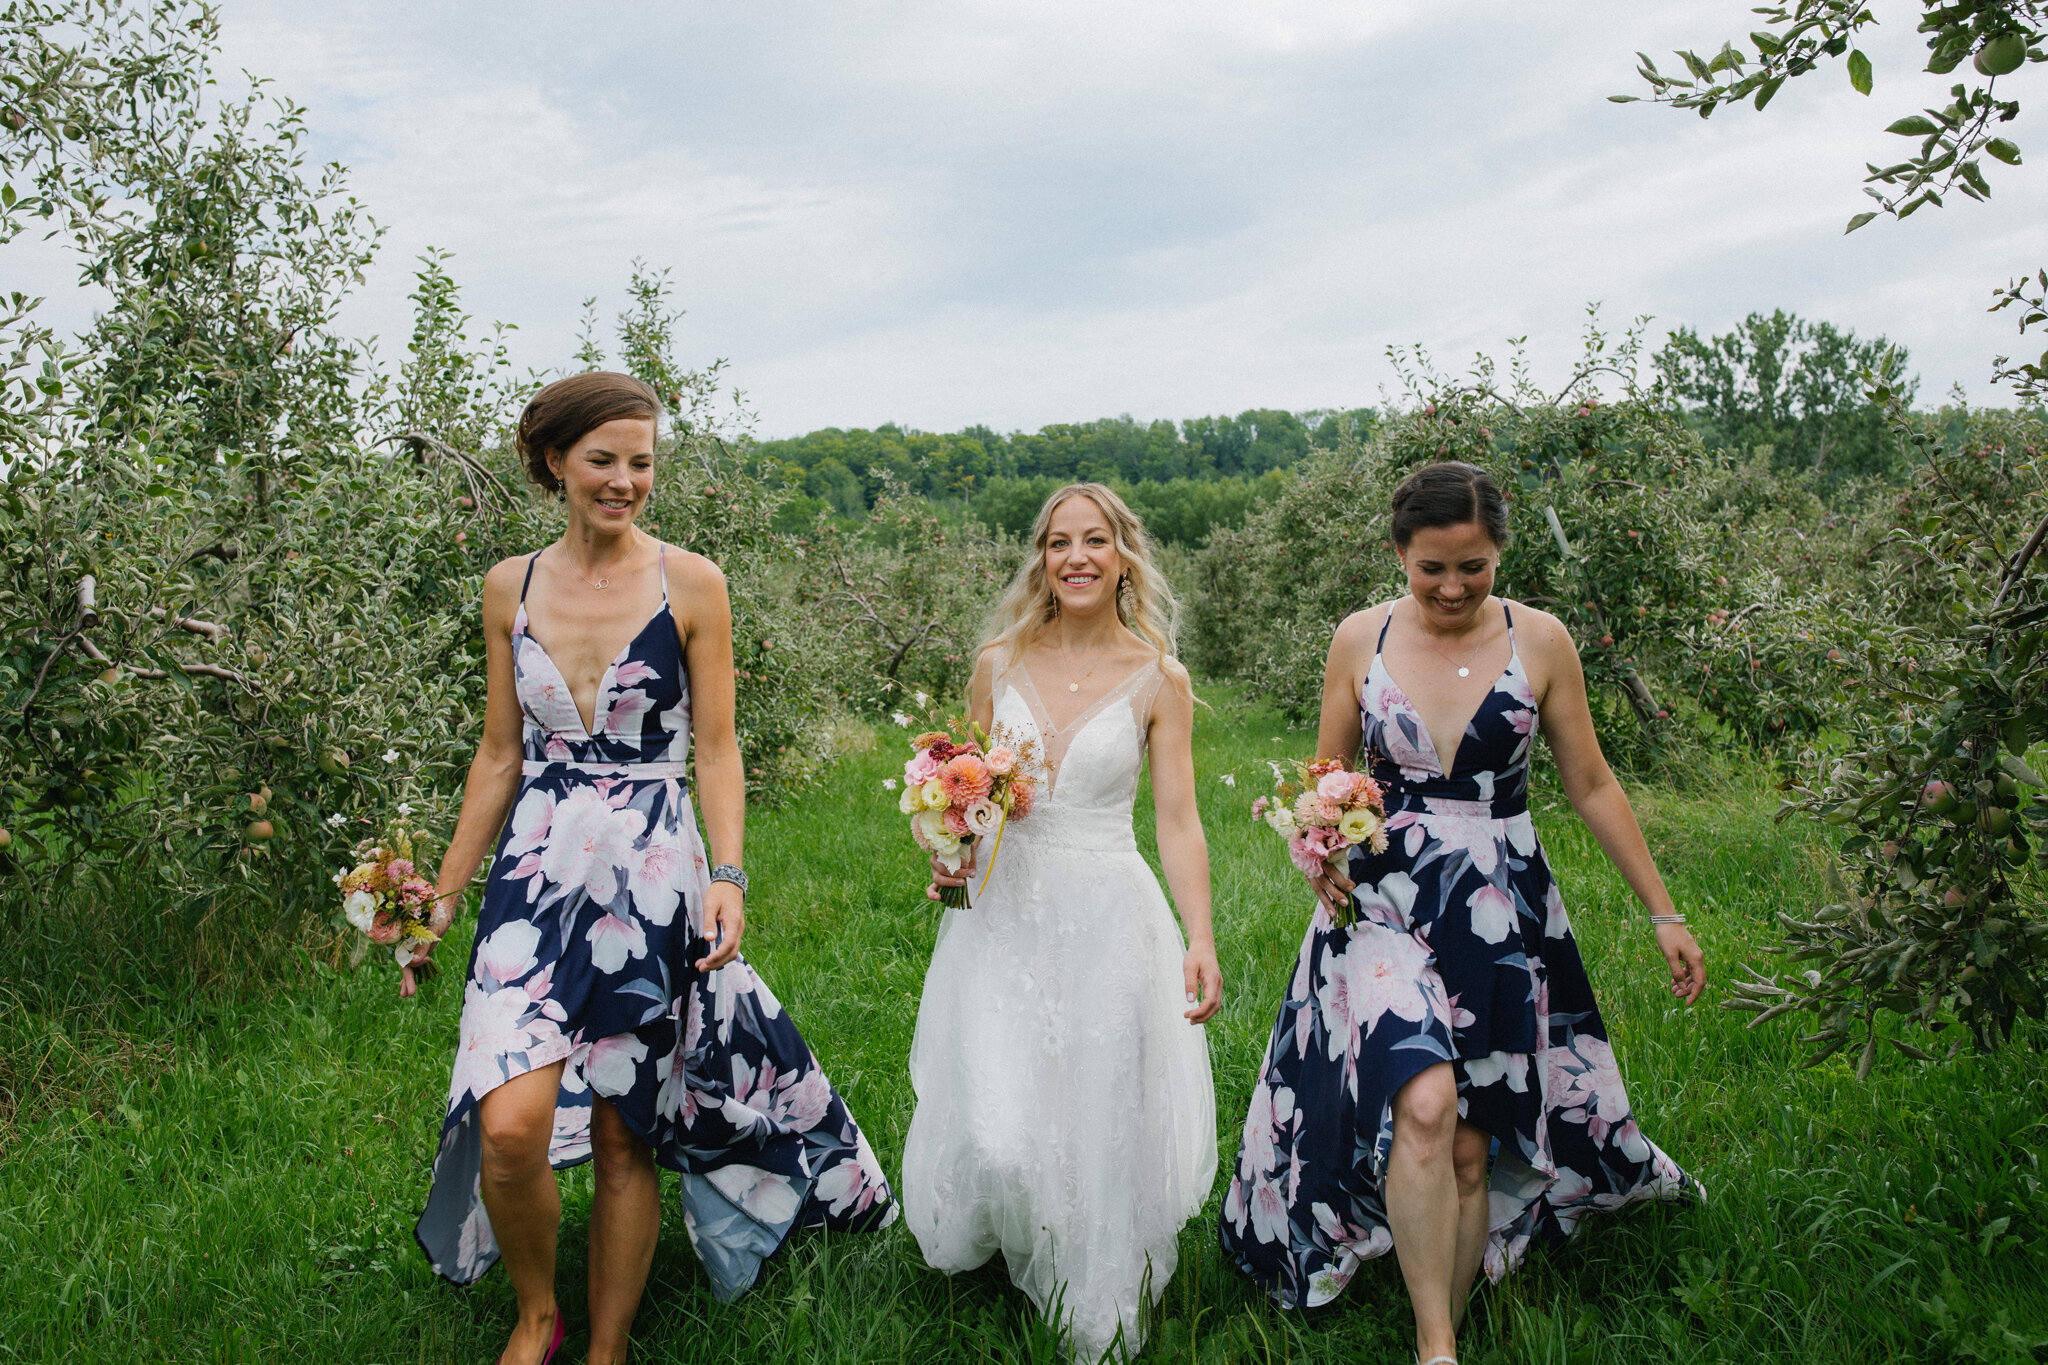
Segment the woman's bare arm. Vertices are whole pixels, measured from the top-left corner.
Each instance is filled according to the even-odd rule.
[[[445,933],[452,922],[463,892],[489,855],[515,800],[521,782],[523,722],[517,697],[512,656],[511,630],[527,560],[522,557],[503,561],[487,573],[481,598],[486,648],[487,692],[483,732],[466,778],[460,815],[436,875],[437,902],[428,926],[437,934]],[[402,973],[401,994],[410,995],[416,987],[410,967]]]
[[[745,810],[745,775],[736,733],[731,611],[725,577],[713,562],[699,555],[679,552],[668,564],[672,611],[683,647],[688,674],[697,798],[713,864],[742,865]],[[716,970],[736,957],[744,931],[744,896],[732,882],[713,882],[705,894],[701,929],[712,951],[695,964],[702,971]]]
[[[1220,1009],[1222,985],[1213,932],[1209,857],[1197,803],[1192,751],[1193,692],[1185,671],[1178,663],[1168,663],[1166,679],[1154,703],[1148,736],[1158,843],[1164,871],[1189,942],[1184,958],[1184,982],[1190,1023],[1204,1023]]]
[[[1349,767],[1357,762],[1362,739],[1360,690],[1387,607],[1381,606],[1352,614],[1337,626],[1327,656],[1317,748],[1317,760],[1337,760]],[[1354,886],[1344,871],[1326,863],[1321,873],[1307,878],[1320,899],[1334,914],[1347,903]]]
[[[996,652],[993,646],[982,648],[970,678],[969,695],[969,719],[986,733],[991,731],[993,724],[993,685],[996,667]],[[931,860],[933,880],[927,888],[927,898],[939,900],[939,886],[959,886],[967,884],[975,869],[979,840],[966,844],[964,859],[957,871],[948,871],[935,855]]]
[[[1591,717],[1582,664],[1567,630],[1552,616],[1524,606],[1522,636],[1534,661],[1542,728],[1568,800],[1639,899],[1655,915],[1673,914],[1674,908],[1626,794],[1604,758]],[[1657,925],[1657,946],[1669,964],[1673,991],[1689,1004],[1697,999],[1706,982],[1703,953],[1684,925]]]

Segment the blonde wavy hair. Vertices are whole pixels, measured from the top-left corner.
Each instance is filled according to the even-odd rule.
[[[982,647],[994,649],[1005,668],[1058,617],[1058,606],[1045,566],[1051,519],[1059,506],[1075,495],[1090,498],[1106,516],[1124,570],[1116,597],[1119,618],[1124,625],[1155,648],[1163,662],[1173,654],[1179,623],[1179,604],[1163,574],[1154,563],[1151,539],[1141,520],[1113,490],[1099,483],[1074,483],[1055,490],[1039,510],[1031,534],[1032,553],[1020,567],[993,611]]]

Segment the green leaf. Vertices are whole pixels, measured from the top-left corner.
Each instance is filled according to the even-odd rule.
[[[1859,50],[1850,51],[1847,61],[1848,73],[1852,87],[1860,93],[1867,96],[1871,93],[1873,81],[1872,67],[1868,57]]]
[[[1875,211],[1861,213],[1852,217],[1845,228],[1845,235],[1866,225],[1879,215]]]
[[[1641,97],[1630,95],[1611,95],[1607,97],[1610,102],[1621,103],[1638,102]]]
[[[2016,166],[2021,164],[2021,153],[2015,144],[2005,138],[1993,138],[1986,143],[1984,149],[1988,154],[2007,164]]]
[[[1902,136],[1928,136],[1938,132],[1939,128],[1933,121],[1922,115],[1912,115],[1898,120],[1887,127],[1885,131]]]
[[[1766,80],[1757,92],[1754,103],[1757,110],[1763,110],[1787,78],[1779,76]]]

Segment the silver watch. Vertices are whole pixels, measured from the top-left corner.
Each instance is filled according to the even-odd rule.
[[[727,882],[737,886],[744,897],[748,888],[748,880],[744,871],[738,866],[731,864],[718,864],[712,868],[709,874],[709,882]]]

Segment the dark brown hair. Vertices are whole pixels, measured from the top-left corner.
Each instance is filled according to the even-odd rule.
[[[1391,536],[1396,545],[1405,549],[1415,531],[1478,523],[1497,548],[1506,544],[1509,511],[1496,484],[1484,470],[1465,462],[1441,461],[1421,466],[1396,488],[1391,497]]]
[[[615,372],[593,371],[560,379],[543,387],[527,404],[518,422],[515,443],[531,480],[549,493],[561,493],[563,485],[548,465],[548,453],[564,454],[592,430],[616,419],[644,419],[658,424],[662,408],[658,397],[650,385],[632,376]]]

